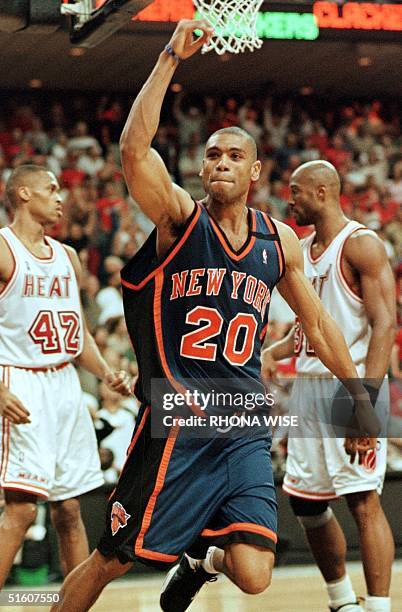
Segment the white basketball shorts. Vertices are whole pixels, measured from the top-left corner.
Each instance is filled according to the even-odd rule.
[[[1,416],[2,426],[1,445],[0,484],[6,490],[17,490],[35,494],[51,501],[69,499],[91,490],[103,484],[95,432],[91,417],[84,403],[78,376],[73,365],[69,364],[60,369],[41,371],[26,370],[10,366],[0,366],[0,379],[20,400],[30,413],[31,423],[15,425],[8,419]]]
[[[298,377],[293,386],[290,411],[299,415],[299,426],[288,439],[288,454],[283,489],[286,493],[299,497],[312,500],[328,500],[351,493],[374,490],[381,494],[386,467],[386,459],[387,443],[386,438],[379,438],[376,449],[367,453],[362,465],[358,465],[358,456],[352,465],[344,449],[344,437],[340,436],[336,437],[331,422],[332,400],[334,387],[340,383],[334,379]],[[388,381],[385,380],[381,388],[378,400],[388,411],[389,401]]]

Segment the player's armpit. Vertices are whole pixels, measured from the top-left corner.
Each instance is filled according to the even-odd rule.
[[[165,224],[170,219],[172,223],[179,224],[184,223],[192,213],[194,206],[194,202],[188,193],[173,183],[162,159],[154,149],[149,149],[145,155],[137,157],[134,151],[122,146],[121,151],[124,174],[130,194],[143,211],[158,227]]]

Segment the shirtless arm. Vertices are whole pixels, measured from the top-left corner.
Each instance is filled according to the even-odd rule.
[[[381,384],[389,366],[396,328],[396,312],[395,283],[394,278],[383,243],[371,230],[360,230],[351,235],[345,243],[343,254],[347,265],[358,275],[362,299],[371,329],[371,336],[367,354],[365,377],[373,387],[378,388]]]
[[[76,360],[78,364],[104,382],[112,389],[126,396],[131,394],[129,375],[123,371],[113,372],[101,354],[95,341],[88,329],[81,305],[82,318],[84,326],[84,331],[83,350]],[[81,286],[81,265],[76,251],[71,247],[64,245],[68,253],[76,275],[78,286]]]
[[[295,328],[293,326],[286,336],[277,341],[262,351],[261,356],[261,361],[262,365],[261,372],[263,379],[268,379],[274,377],[276,373],[276,362],[294,356],[294,336]]]
[[[151,145],[159,124],[161,107],[168,87],[179,62],[163,49],[151,74],[135,100],[128,117],[120,139],[120,146],[123,169],[129,192],[147,216],[154,222],[158,229],[158,244],[163,249],[168,248],[172,242],[171,229],[172,224],[183,224],[192,212],[194,205],[189,194],[173,183],[161,158]],[[210,36],[211,30],[205,20],[181,20],[177,26],[169,43],[177,56],[184,60],[194,54]],[[198,28],[204,32],[199,39],[193,40],[193,31]]]
[[[18,398],[0,381],[0,415],[7,418],[15,424],[30,423],[29,412]],[[0,236],[0,286],[2,291],[6,284],[11,277],[14,269],[14,261],[11,252],[4,239]]]

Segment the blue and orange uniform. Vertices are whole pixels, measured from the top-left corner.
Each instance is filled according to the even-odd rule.
[[[123,295],[127,328],[138,360],[139,374],[135,392],[142,404],[125,465],[116,488],[109,501],[106,529],[98,547],[103,555],[115,554],[122,562],[137,559],[160,568],[174,562],[200,535],[210,544],[221,546],[233,542],[243,542],[276,549],[276,503],[270,456],[270,436],[266,430],[252,436],[223,437],[218,434],[207,438],[185,436],[180,426],[172,426],[166,437],[153,437],[151,429],[151,413],[158,409],[152,395],[152,380],[165,379],[170,389],[179,393],[193,380],[195,388],[211,389],[216,381],[229,380],[231,388],[263,391],[260,379],[260,352],[267,328],[269,307],[272,291],[284,273],[284,256],[275,224],[265,213],[248,208],[248,237],[239,251],[233,250],[223,231],[202,204],[196,202],[192,214],[178,233],[177,239],[160,261],[157,256],[157,235],[155,229],[143,246],[122,271]],[[199,405],[191,403],[186,410],[199,414]]]

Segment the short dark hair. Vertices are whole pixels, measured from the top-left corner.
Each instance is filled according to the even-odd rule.
[[[234,134],[246,138],[251,145],[253,152],[254,160],[257,160],[258,155],[257,150],[257,145],[255,140],[251,134],[247,131],[237,126],[231,126],[216,130],[212,135],[221,134]]]
[[[26,179],[29,175],[43,173],[43,172],[47,173],[48,171],[47,167],[31,164],[23,164],[14,169],[8,179],[6,185],[6,198],[14,210],[18,205],[17,192],[18,188],[25,184]]]

